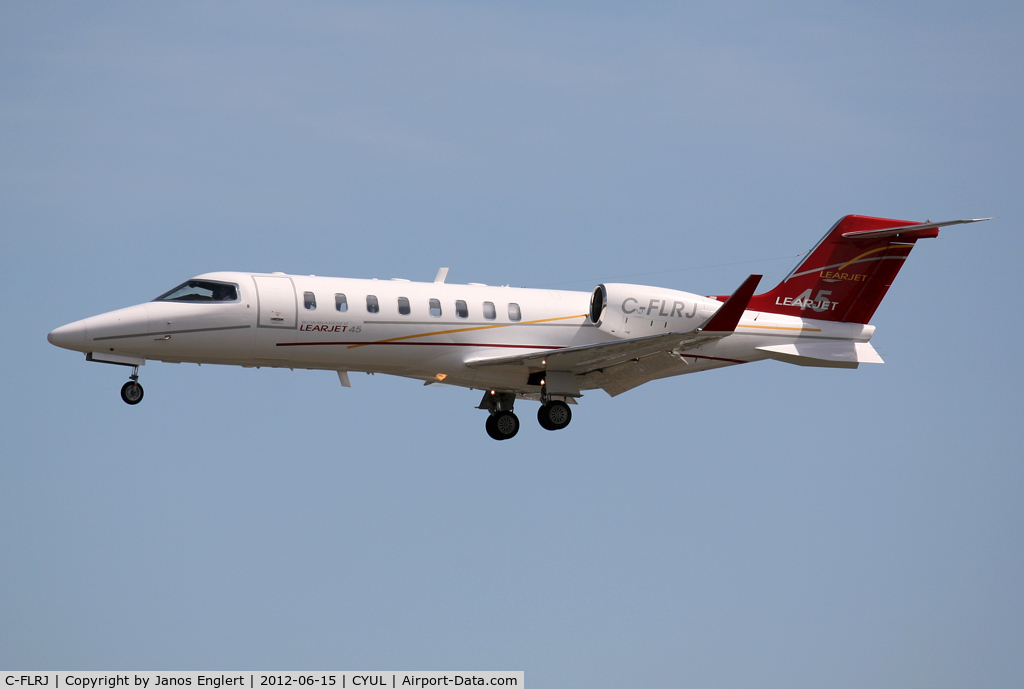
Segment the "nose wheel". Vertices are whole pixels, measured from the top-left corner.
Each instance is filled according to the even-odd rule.
[[[144,393],[142,386],[138,382],[138,367],[136,366],[130,376],[130,380],[123,385],[120,392],[122,400],[129,405],[135,405],[142,401]]]

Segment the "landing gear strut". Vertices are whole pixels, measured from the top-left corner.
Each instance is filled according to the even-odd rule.
[[[138,382],[138,366],[135,366],[128,382],[123,385],[121,389],[121,397],[124,402],[130,405],[137,405],[143,398],[144,392],[142,387]]]

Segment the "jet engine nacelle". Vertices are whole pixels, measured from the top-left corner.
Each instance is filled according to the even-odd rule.
[[[634,337],[672,332],[685,332],[696,328],[709,317],[721,306],[721,302],[695,294],[650,286],[613,283],[597,285],[592,295],[589,313],[590,320],[602,331],[620,337]]]

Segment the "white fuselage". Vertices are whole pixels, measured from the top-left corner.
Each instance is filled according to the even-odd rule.
[[[693,329],[721,307],[719,300],[665,289],[673,296],[658,303],[642,294],[624,301],[627,314],[621,321],[597,325],[588,318],[591,294],[583,292],[452,284],[229,272],[216,272],[195,278],[237,284],[237,300],[226,302],[153,301],[95,316],[56,329],[49,341],[66,348],[102,356],[178,362],[376,372],[467,387],[530,393],[529,370],[521,366],[473,367],[478,361]],[[873,326],[746,311],[733,335],[677,354],[678,363],[651,376],[659,378],[770,358],[800,358],[800,350],[868,342]],[[598,388],[581,376],[580,389]]]

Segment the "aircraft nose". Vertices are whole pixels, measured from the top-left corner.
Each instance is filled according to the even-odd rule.
[[[76,351],[81,350],[85,342],[86,336],[86,325],[84,320],[80,320],[57,328],[47,335],[47,340],[52,344],[56,346]]]

